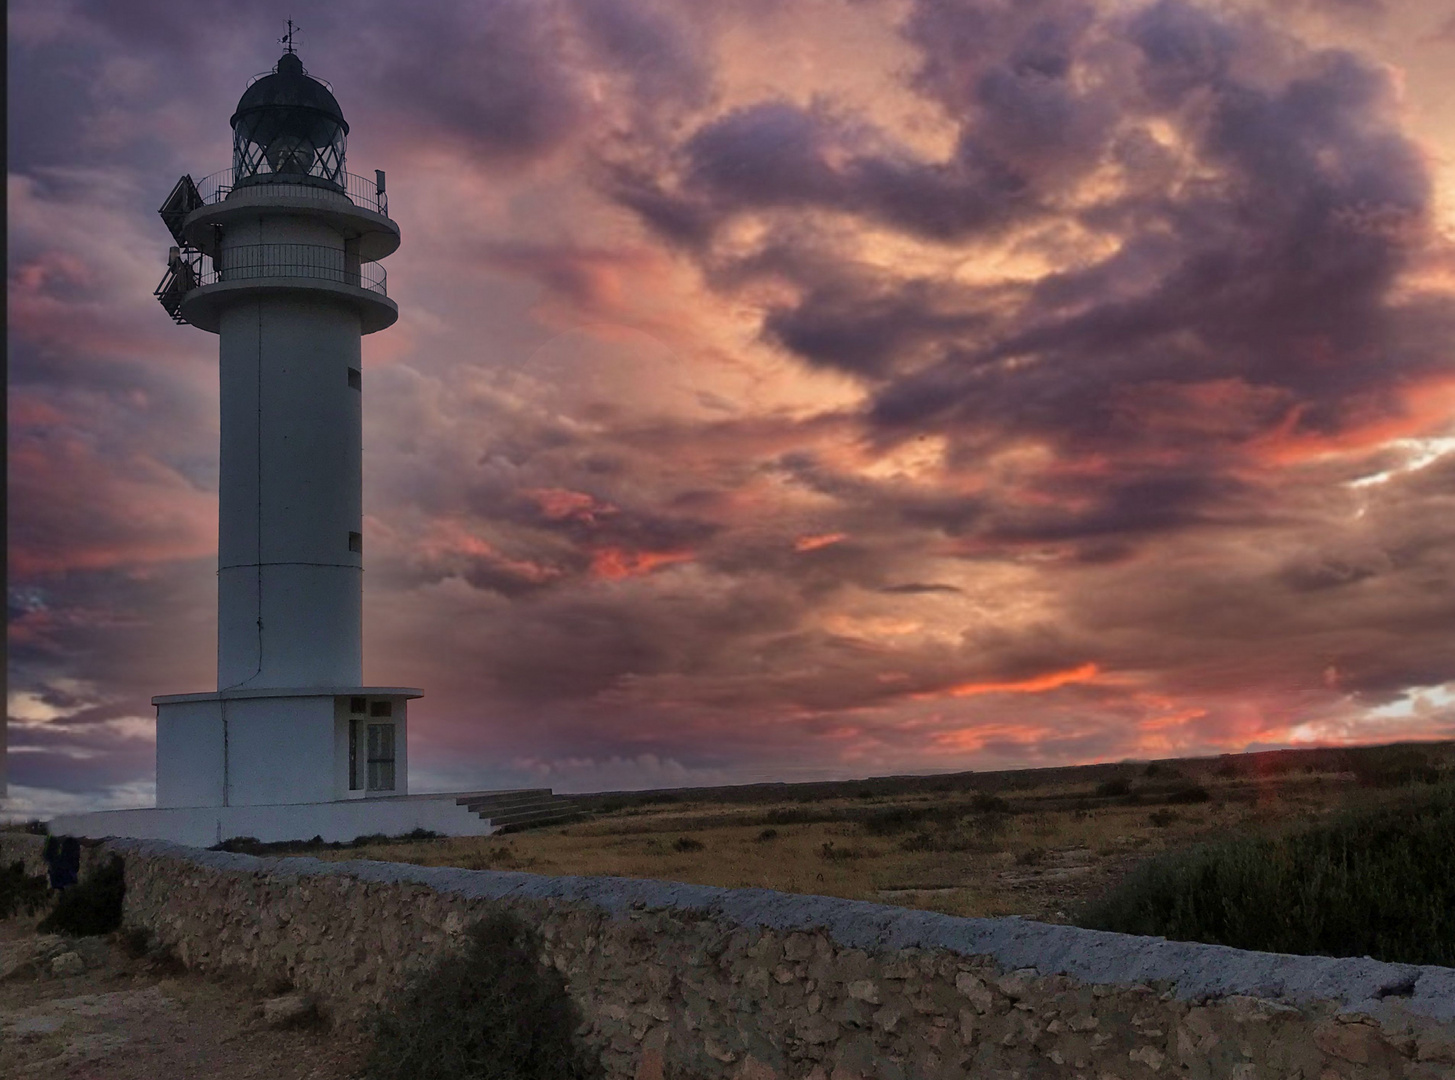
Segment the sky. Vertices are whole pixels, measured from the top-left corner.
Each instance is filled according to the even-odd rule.
[[[299,3],[18,0],[8,6],[8,703],[12,815],[151,804],[154,792],[154,695],[215,688],[218,390],[216,338],[172,323],[153,298],[171,240],[155,211],[176,180],[230,166],[230,115],[250,75],[271,69],[290,16],[309,72],[330,81],[350,123],[349,171],[384,170],[404,246],[385,263],[400,322],[364,340],[365,680],[427,691],[409,710],[412,790],[545,786],[564,792],[1007,768],[1455,735],[1455,1],[1285,0],[1279,4],[1054,0],[515,0]]]

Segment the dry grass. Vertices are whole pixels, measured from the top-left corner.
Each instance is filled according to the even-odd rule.
[[[1277,828],[1356,805],[1373,805],[1403,798],[1402,789],[1363,786],[1351,771],[1270,771],[1268,775],[1233,775],[1224,759],[1120,767],[1132,794],[1095,794],[1107,781],[1088,782],[1083,770],[1069,770],[1061,782],[1045,770],[1026,776],[1027,786],[1017,787],[1002,774],[985,777],[985,788],[1005,800],[1010,812],[976,810],[987,798],[968,786],[956,791],[884,791],[872,796],[808,799],[788,788],[776,801],[682,801],[622,807],[580,824],[487,838],[451,838],[311,853],[323,859],[375,859],[474,869],[521,870],[542,874],[651,878],[725,887],[755,887],[884,902],[966,916],[1022,915],[1059,922],[1148,856],[1217,837]],[[1445,765],[1455,759],[1455,744],[1436,744],[1429,750]]]

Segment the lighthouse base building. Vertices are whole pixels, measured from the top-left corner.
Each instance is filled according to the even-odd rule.
[[[217,690],[154,697],[157,714],[156,807],[57,817],[51,831],[73,835],[157,838],[204,846],[235,838],[337,841],[423,829],[446,835],[482,835],[502,826],[554,819],[567,811],[545,790],[412,795],[408,791],[408,703],[424,695],[418,688],[363,685],[362,337],[393,325],[399,314],[379,261],[398,249],[401,233],[389,214],[383,171],[368,179],[344,171],[347,124],[329,86],[307,74],[290,42],[275,69],[252,80],[233,114],[233,167],[199,181],[183,176],[159,211],[175,242],[157,297],[174,320],[219,335],[220,435]]]
[[[276,689],[168,695],[152,699],[157,711],[156,807],[59,816],[50,822],[51,833],[91,837],[120,836],[162,839],[197,846],[209,846],[245,836],[265,842],[319,838],[332,842],[379,834],[394,836],[422,829],[447,836],[490,835],[507,813],[547,809],[553,802],[549,791],[485,792],[409,795],[407,784],[407,702],[424,695],[415,688],[350,686]]]

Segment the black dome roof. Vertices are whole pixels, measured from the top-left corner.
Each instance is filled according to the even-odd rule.
[[[230,121],[234,129],[244,113],[275,107],[312,109],[325,114],[339,124],[345,134],[350,129],[334,96],[328,88],[305,73],[301,60],[294,53],[285,53],[278,62],[274,72],[259,79],[245,90]]]

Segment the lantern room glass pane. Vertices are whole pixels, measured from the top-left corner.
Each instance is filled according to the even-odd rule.
[[[347,133],[334,119],[316,109],[274,105],[239,117],[234,130],[234,168],[237,185],[270,182],[298,182],[307,178],[343,187]]]

